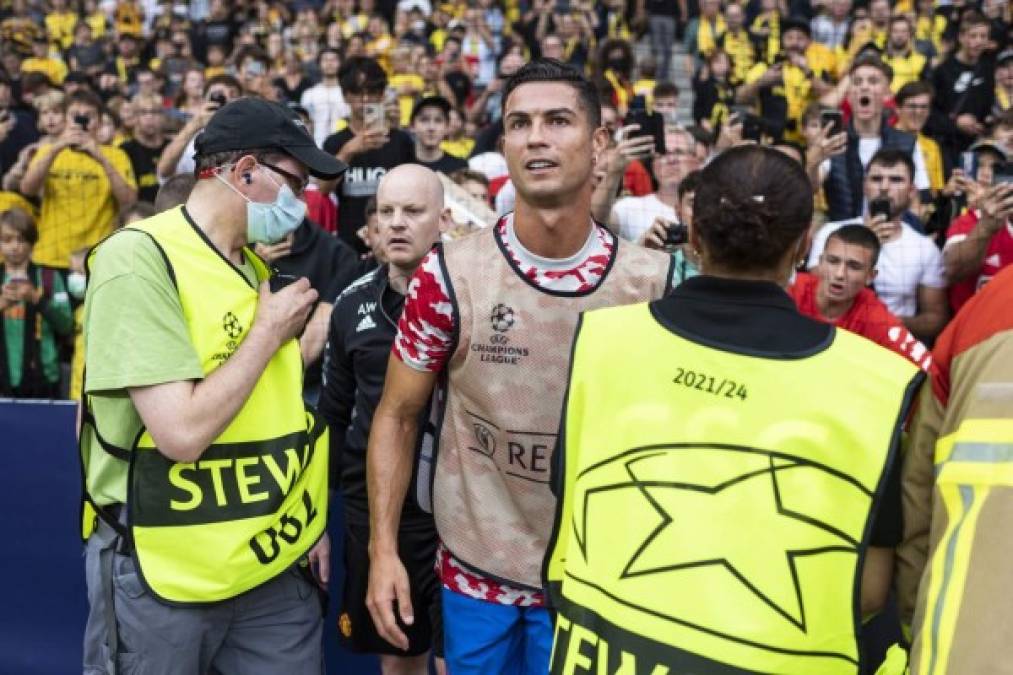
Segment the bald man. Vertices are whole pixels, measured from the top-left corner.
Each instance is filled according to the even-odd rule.
[[[366,447],[374,411],[380,399],[389,357],[403,306],[409,278],[451,221],[444,204],[443,186],[434,172],[417,164],[406,164],[389,171],[380,182],[377,195],[380,246],[388,262],[353,283],[337,298],[331,318],[324,367],[324,383],[319,409],[331,427],[331,466],[336,468],[344,500],[346,572],[342,608],[338,626],[344,642],[356,651],[379,654],[383,674],[426,674],[430,648],[437,657],[438,670],[442,673],[442,627],[439,583],[433,570],[437,540],[432,516],[410,494],[402,508],[399,535],[399,553],[411,580],[411,601],[417,612],[414,624],[405,628],[410,642],[407,651],[395,647],[378,635],[365,604],[368,582],[369,560],[368,554],[369,528],[366,480]],[[412,482],[429,489],[426,476]],[[426,411],[418,428],[425,428]],[[422,441],[421,433],[416,446],[417,453]]]

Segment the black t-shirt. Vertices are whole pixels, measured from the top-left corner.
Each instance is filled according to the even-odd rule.
[[[106,60],[106,55],[100,43],[95,42],[82,46],[76,45],[72,45],[67,52],[68,65],[76,65],[77,69],[82,70],[87,70],[96,66],[100,66],[104,64]],[[72,63],[76,60],[76,64]]]
[[[829,345],[835,328],[831,325],[801,315],[789,295],[774,283],[730,280],[707,276],[689,278],[666,297],[650,304],[652,312],[661,324],[687,338],[713,348],[771,359],[789,359],[813,353]],[[869,543],[872,547],[893,547],[899,543],[902,534],[899,447],[893,449],[894,463],[889,467]],[[923,379],[919,376],[911,384],[915,388]],[[903,410],[899,419],[905,419],[908,410]],[[899,433],[894,442],[900,444]]]
[[[375,196],[380,181],[387,171],[402,164],[415,162],[414,141],[405,131],[391,130],[387,144],[380,148],[356,155],[349,163],[349,167],[337,189],[339,201],[339,236],[357,251],[366,252],[366,246],[356,234],[357,230],[365,224],[365,208],[369,198]],[[323,149],[330,154],[336,154],[355,136],[349,127],[328,137],[323,144]]]
[[[333,304],[336,297],[355,280],[367,272],[374,264],[370,261],[364,261],[346,244],[306,218],[294,233],[289,255],[275,261],[274,266],[279,272],[299,277],[304,275],[319,294],[319,300]],[[321,380],[321,359],[307,364],[303,386],[312,390]]]
[[[309,78],[303,76],[294,87],[289,87],[287,81],[282,77],[278,77],[273,80],[272,84],[281,94],[285,100],[299,103],[303,93],[313,85]]]
[[[458,71],[451,71],[446,74],[444,78],[446,82],[454,94],[456,103],[458,107],[463,106],[471,92],[472,88],[472,82],[470,77],[465,73]]]
[[[138,200],[153,203],[157,194],[160,185],[156,171],[158,159],[169,142],[165,141],[158,146],[153,148],[144,145],[135,139],[123,143],[120,147],[127,155],[130,160],[138,186]]]
[[[0,116],[10,115],[14,116],[16,121],[12,129],[0,142],[0,175],[5,174],[15,164],[22,149],[26,146],[39,140],[39,135],[34,115],[26,111],[10,109],[0,109]]]
[[[466,160],[444,153],[440,159],[433,162],[426,162],[417,159],[416,162],[436,172],[441,172],[448,175],[458,170],[468,168],[468,164]]]

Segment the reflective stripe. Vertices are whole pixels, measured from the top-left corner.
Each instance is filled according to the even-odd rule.
[[[924,672],[930,675],[935,673],[946,674],[957,619],[961,606],[972,547],[976,530],[975,526],[985,500],[979,488],[969,485],[942,484],[938,488],[951,521],[937,549],[945,552],[943,556],[936,556],[927,603],[931,606],[931,625],[922,647],[923,663],[927,662],[928,666]]]
[[[988,463],[1013,462],[1013,444],[999,443],[969,442],[961,442],[955,444],[949,461],[988,462]]]

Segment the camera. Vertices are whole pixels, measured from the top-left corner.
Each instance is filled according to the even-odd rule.
[[[763,124],[761,118],[749,111],[748,109],[736,106],[733,110],[733,113],[729,119],[730,124],[742,124],[742,139],[760,143],[763,131]]]
[[[215,91],[208,96],[208,101],[216,105],[216,108],[222,108],[226,103],[226,98],[225,94],[220,91]]]
[[[86,130],[90,123],[90,117],[86,114],[74,114],[73,119],[74,123],[82,130]]]
[[[889,221],[891,214],[891,203],[889,199],[884,197],[879,197],[870,201],[869,206],[869,211],[870,219],[880,215],[884,216]]]
[[[673,222],[666,224],[666,233],[664,242],[666,247],[675,247],[687,243],[688,239],[688,227],[684,224]]]

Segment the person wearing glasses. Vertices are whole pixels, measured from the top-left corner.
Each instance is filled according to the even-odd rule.
[[[611,229],[624,239],[637,242],[657,223],[667,226],[678,222],[677,208],[679,203],[678,187],[681,182],[687,175],[701,166],[696,153],[696,139],[684,128],[670,128],[665,131],[666,154],[653,156],[651,167],[657,184],[657,191],[641,197],[625,197],[618,200],[613,207],[609,221]]]
[[[916,136],[917,147],[921,151],[929,181],[929,188],[936,197],[943,191],[946,184],[941,148],[935,139],[922,133],[931,113],[934,90],[927,81],[914,81],[903,85],[897,92],[895,98],[898,120],[894,128]]]
[[[318,296],[307,279],[277,278],[251,249],[252,243],[275,243],[300,226],[307,208],[299,198],[310,176],[333,180],[346,166],[317,147],[305,126],[287,107],[247,97],[223,107],[213,116],[195,144],[197,181],[185,204],[126,227],[104,240],[91,252],[84,318],[87,367],[80,446],[86,498],[97,517],[84,522],[90,612],[84,640],[84,672],[223,673],[320,673],[322,616],[316,585],[325,586],[329,573],[329,542],[326,535],[328,451],[326,425],[302,402],[303,364],[297,339]]]

